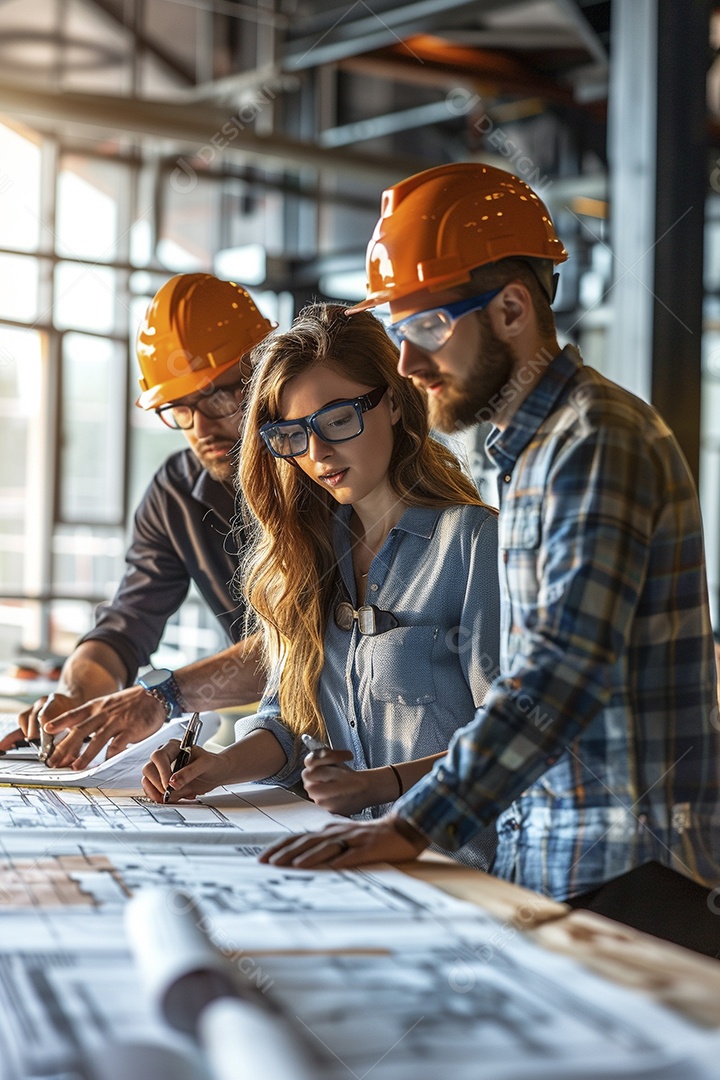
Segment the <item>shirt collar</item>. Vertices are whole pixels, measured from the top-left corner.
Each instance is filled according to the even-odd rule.
[[[231,487],[227,484],[216,480],[202,467],[192,489],[192,497],[201,504],[211,509],[225,522],[231,522],[235,512],[235,497]]]
[[[488,437],[486,444],[487,451],[502,471],[511,471],[519,456],[550,414],[569,383],[584,364],[579,352],[573,345],[568,345],[552,360],[540,380],[520,406],[505,429],[494,428]]]
[[[405,511],[400,520],[394,527],[397,530],[428,539],[432,537],[438,518],[442,512],[442,508],[410,507]],[[337,511],[337,518],[345,527],[349,527],[349,521],[352,510],[352,506],[340,506]]]

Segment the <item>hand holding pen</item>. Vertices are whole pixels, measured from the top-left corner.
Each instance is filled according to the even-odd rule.
[[[347,765],[354,759],[350,750],[336,750],[312,736],[302,733],[301,738],[304,745],[311,754],[305,758],[302,779],[305,790],[310,799],[331,812],[346,813],[345,806],[348,801],[348,787],[352,788],[351,797],[356,796],[355,787],[364,782],[366,770],[356,772]],[[362,809],[368,803],[363,803]]]
[[[308,752],[312,752],[312,762],[315,767],[321,760],[328,766],[345,768],[345,762],[354,760],[352,752],[344,750],[335,750],[330,744],[304,732],[300,738]]]
[[[202,722],[197,711],[192,716],[186,728],[171,770],[171,777],[183,768],[190,762],[193,748],[196,744],[202,727]],[[167,803],[172,795],[172,787],[170,783],[163,794],[163,803]]]

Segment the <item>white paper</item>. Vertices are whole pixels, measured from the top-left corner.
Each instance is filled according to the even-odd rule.
[[[19,762],[7,757],[0,757],[0,787],[7,784],[51,787],[120,789],[141,788],[142,769],[156,749],[174,738],[181,738],[187,719],[181,718],[166,725],[160,730],[139,743],[132,744],[119,754],[83,770],[74,770],[70,767],[53,769],[38,760]],[[204,713],[201,743],[211,737],[219,728],[220,718],[216,713]]]

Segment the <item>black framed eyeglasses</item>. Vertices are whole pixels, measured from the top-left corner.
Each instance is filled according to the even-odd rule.
[[[226,419],[242,413],[245,381],[241,380],[226,387],[220,387],[202,397],[192,404],[176,404],[172,403],[159,407],[155,411],[165,425],[174,430],[190,430],[194,423],[194,414],[196,410],[207,419]]]
[[[325,442],[338,443],[350,440],[360,435],[364,429],[363,414],[375,408],[380,402],[388,387],[384,385],[354,399],[333,403],[305,417],[289,420],[271,421],[261,426],[259,432],[268,449],[275,457],[288,459],[301,456],[307,452],[311,432]]]
[[[440,348],[449,340],[459,319],[472,312],[484,310],[488,305],[502,290],[503,286],[467,299],[416,313],[390,326],[389,330],[398,343],[406,340],[427,352],[433,352]]]

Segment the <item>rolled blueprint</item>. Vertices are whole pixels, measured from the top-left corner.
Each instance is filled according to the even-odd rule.
[[[256,1080],[317,1080],[320,1065],[301,1036],[247,977],[214,947],[208,935],[212,918],[203,915],[187,892],[171,889],[141,889],[126,906],[126,925],[131,947],[149,995],[165,1020],[176,1029],[199,1037],[213,1080],[239,1080],[248,1076]]]
[[[290,1028],[260,1005],[239,999],[221,998],[207,1007],[201,1014],[199,1028],[200,1040],[207,1057],[209,1068],[214,1080],[240,1080],[249,1076],[255,1080],[317,1080],[319,1067],[312,1068],[306,1049]]]

